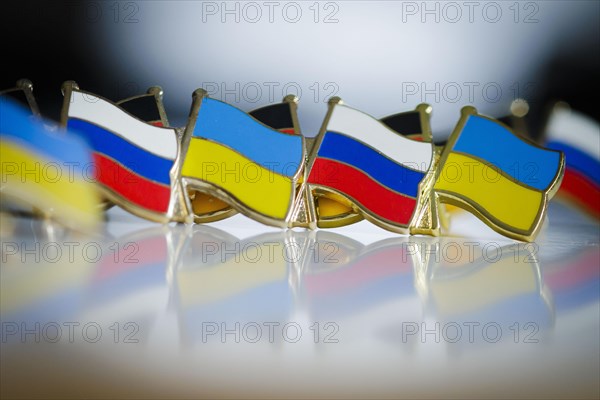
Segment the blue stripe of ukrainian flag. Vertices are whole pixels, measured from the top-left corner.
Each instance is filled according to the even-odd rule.
[[[529,240],[534,236],[540,226],[548,195],[551,195],[561,178],[564,167],[564,158],[560,152],[539,148],[519,138],[501,123],[477,114],[472,108],[465,108],[459,125],[463,128],[452,134],[442,159],[443,164],[433,189],[438,193],[442,201],[452,203],[474,212],[495,229],[513,238]]]

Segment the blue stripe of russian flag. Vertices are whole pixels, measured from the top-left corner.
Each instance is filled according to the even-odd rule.
[[[600,162],[581,150],[559,141],[552,141],[547,143],[547,147],[556,150],[562,151],[565,155],[565,160],[568,167],[572,168],[587,177],[595,183],[600,186]]]

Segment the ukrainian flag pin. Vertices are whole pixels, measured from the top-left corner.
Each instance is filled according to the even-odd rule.
[[[220,200],[229,205],[236,211],[265,224],[282,227],[291,227],[298,223],[298,213],[297,208],[303,198],[302,182],[304,170],[305,149],[304,138],[297,133],[297,124],[294,120],[296,102],[290,98],[284,99],[284,106],[294,109],[290,125],[285,123],[283,129],[275,129],[260,121],[268,121],[269,110],[257,111],[254,116],[226,103],[210,98],[205,90],[199,89],[193,93],[193,102],[187,125],[183,133],[181,178],[186,192],[200,192]],[[189,208],[195,211],[199,209],[198,204],[194,210],[195,198],[187,199]]]
[[[251,140],[253,128],[261,124],[273,131],[272,133],[278,137],[280,133],[296,136],[295,142],[302,138],[297,116],[297,97],[293,95],[288,95],[280,102],[262,107],[249,112],[247,121],[250,128],[248,140]],[[202,190],[194,189],[195,185],[189,185],[188,192],[190,199],[190,205],[196,223],[212,222],[227,218],[238,213],[238,209],[230,204],[230,196],[221,196],[214,190],[203,183]],[[248,179],[252,181],[257,179],[252,173],[250,164],[243,165],[237,164],[240,168],[233,174],[238,174],[238,179]],[[296,227],[297,216],[293,215],[287,220]],[[297,179],[295,194],[301,192],[299,187],[301,179]],[[239,125],[236,129],[244,130],[246,125]],[[295,164],[288,164],[288,169],[292,169]],[[240,139],[244,137],[244,133],[240,132]],[[205,168],[211,169],[208,163]],[[223,129],[233,129],[231,126]],[[228,106],[232,111],[234,107]]]
[[[507,126],[496,120],[479,114],[474,107],[463,107],[460,119],[443,150],[435,176],[432,191],[433,200],[454,205],[471,212],[494,230],[508,237],[525,241],[532,241],[539,231],[547,210],[548,201],[557,191],[563,178],[565,163],[564,156],[561,152],[542,148],[526,139],[516,135]]]
[[[3,209],[7,204],[9,211],[14,204],[17,208],[24,205],[35,210],[41,216],[54,219],[68,227],[80,230],[92,230],[101,217],[96,207],[98,196],[95,185],[86,177],[85,170],[91,163],[91,152],[85,143],[73,135],[59,135],[50,121],[44,121],[30,102],[30,109],[25,107],[9,96],[2,95],[0,99],[0,147],[1,175],[0,198]]]

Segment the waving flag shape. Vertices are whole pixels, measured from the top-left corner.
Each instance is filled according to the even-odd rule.
[[[76,89],[71,91],[67,112],[67,126],[88,141],[93,149],[96,179],[102,185],[108,198],[133,213],[153,219],[159,219],[168,212],[171,200],[171,190],[173,183],[171,175],[178,152],[178,145],[175,129],[158,127],[141,121],[103,98]]]
[[[595,217],[600,219],[600,125],[590,118],[565,108],[556,107],[551,116],[546,134],[546,147],[561,151],[565,154],[566,162],[565,175],[559,193],[574,201]]]
[[[429,118],[430,106],[426,104],[421,104],[414,110],[394,114],[380,119],[383,124],[397,133],[413,140],[422,141],[430,141]],[[359,221],[363,219],[362,215],[354,211],[351,205],[345,204],[336,200],[336,195],[330,195],[324,194],[315,199],[318,210],[318,227],[336,227],[351,224]]]
[[[182,168],[182,177],[187,179],[187,184],[193,188],[209,190],[234,206],[241,212],[273,225],[285,226],[295,197],[296,182],[303,165],[303,137],[282,133],[268,127],[242,111],[228,104],[202,96],[195,96],[192,116],[185,135],[190,141]]]
[[[478,114],[474,107],[465,107],[462,111],[462,116],[445,149],[441,159],[441,166],[433,189],[437,194],[442,202],[447,202],[469,210],[498,232],[520,240],[532,240],[539,229],[545,213],[548,197],[552,196],[560,184],[564,167],[564,157],[560,152],[543,149],[527,142],[515,135],[505,126],[498,122]]]
[[[33,116],[29,111],[7,98],[0,98],[0,149],[1,171],[1,194],[5,195],[48,213],[62,223],[75,228],[90,228],[100,219],[96,209],[98,199],[94,184],[86,180],[85,169],[92,164],[90,149],[78,138],[72,135],[62,137],[52,132],[42,120]]]
[[[433,151],[432,144],[411,140],[399,134],[371,116],[341,104],[330,103],[330,111],[313,151],[313,161],[308,180],[312,187],[343,196],[358,207],[366,216],[389,227],[404,229],[408,227],[416,210],[420,184],[429,170],[432,161]]]
[[[297,100],[295,96],[287,96],[282,102],[262,107],[249,112],[249,115],[263,124],[280,132],[299,135],[299,131],[294,123]],[[195,217],[195,222],[211,222],[223,219],[238,213],[228,203],[202,192],[198,192],[193,195],[191,204]]]

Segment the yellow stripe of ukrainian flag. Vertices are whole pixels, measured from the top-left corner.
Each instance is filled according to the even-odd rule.
[[[69,171],[60,171],[60,176],[53,176],[51,180],[41,172],[43,164],[50,161],[40,157],[33,152],[8,140],[0,140],[0,160],[4,163],[14,163],[18,168],[17,173],[13,174],[4,173],[2,177],[2,189],[3,193],[21,200],[38,209],[50,212],[51,215],[67,225],[85,229],[91,228],[99,219],[97,205],[99,201],[94,185],[80,178],[70,177]],[[34,173],[29,171],[39,171]]]
[[[517,256],[518,262],[515,262],[515,253],[504,248],[508,255],[495,262],[491,262],[480,269],[466,276],[447,280],[431,281],[429,287],[431,295],[436,305],[436,310],[445,315],[451,315],[472,312],[525,294],[534,293],[538,290],[538,280],[535,266],[521,254]]]
[[[182,169],[182,176],[199,179],[219,187],[223,189],[245,206],[266,216],[284,220],[289,210],[293,192],[292,179],[268,170],[227,147],[205,139],[192,137]]]
[[[287,273],[287,264],[283,255],[285,250],[283,242],[276,246],[268,246],[258,243],[250,246],[239,254],[233,255],[226,261],[217,265],[191,269],[183,269],[178,272],[177,280],[181,304],[185,307],[207,304],[225,299],[244,292],[255,287],[278,281],[286,280]]]
[[[508,225],[522,231],[528,231],[536,224],[539,212],[543,204],[543,193],[525,187],[513,181],[501,174],[486,166],[480,161],[459,153],[451,152],[445,162],[439,177],[434,186],[434,190],[453,195],[457,195],[465,199],[469,204],[478,209],[488,218],[494,222]]]

